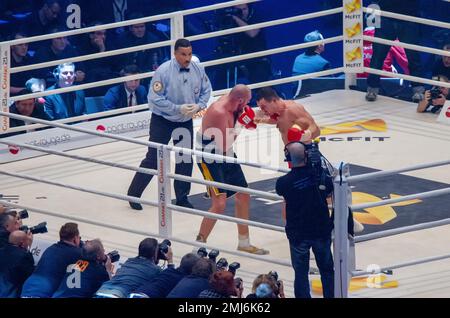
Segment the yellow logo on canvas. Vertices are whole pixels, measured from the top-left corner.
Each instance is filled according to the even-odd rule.
[[[386,223],[392,220],[398,216],[393,208],[394,207],[405,206],[415,204],[422,202],[423,201],[416,199],[406,201],[369,208],[364,209],[364,212],[358,211],[354,211],[353,214],[354,219],[363,224],[376,225],[381,225]],[[364,203],[379,202],[383,200],[376,196],[367,193],[359,192],[352,192],[352,204],[355,205]],[[390,194],[390,199],[400,198],[401,195],[394,194]]]
[[[363,120],[355,121],[340,123],[339,124],[320,127],[322,136],[327,135],[337,134],[352,133],[359,132],[365,130],[380,132],[387,132],[387,125],[385,121],[381,119],[372,119],[370,120]]]
[[[361,9],[361,0],[354,0],[346,4],[345,5],[345,6],[347,13],[351,13],[357,10]]]
[[[353,50],[348,52],[346,52],[346,56],[347,62],[351,62],[355,60],[363,58],[362,57],[362,51],[360,47],[358,47]]]
[[[347,36],[351,38],[361,33],[361,25],[358,21],[353,27],[347,28],[345,30],[347,34]]]

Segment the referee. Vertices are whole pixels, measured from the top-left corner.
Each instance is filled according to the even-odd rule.
[[[161,65],[156,71],[151,82],[148,95],[149,107],[152,112],[149,135],[149,141],[167,145],[172,138],[175,146],[183,147],[192,149],[193,143],[193,122],[192,118],[197,112],[206,108],[211,92],[211,84],[202,66],[195,62],[191,62],[192,54],[191,42],[186,39],[178,39],[175,44],[175,57]],[[134,177],[128,189],[128,196],[140,197],[151,180],[153,176],[137,172]],[[174,185],[176,197],[176,204],[183,207],[194,208],[187,198],[190,191],[191,183],[175,180]],[[193,164],[191,155],[184,155],[177,158],[175,173],[188,176],[192,175]],[[157,152],[155,148],[149,147],[146,156],[139,166],[150,169],[157,169]],[[142,210],[141,204],[129,202],[132,209]]]

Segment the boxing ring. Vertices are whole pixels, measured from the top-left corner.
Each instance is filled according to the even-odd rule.
[[[25,204],[0,200],[1,204],[13,207],[24,208],[58,222],[72,220],[83,224],[83,231],[102,238],[107,246],[120,247],[134,255],[139,237],[146,236],[169,239],[177,244],[174,254],[201,246],[219,249],[223,254],[240,257],[247,288],[259,272],[261,264],[266,264],[267,272],[274,267],[286,278],[286,295],[292,295],[292,273],[284,227],[181,207],[171,204],[171,181],[175,179],[193,183],[192,193],[203,193],[205,184],[251,194],[253,197],[277,203],[283,199],[273,193],[253,188],[251,182],[279,176],[288,171],[283,165],[281,144],[275,127],[260,127],[256,136],[250,132],[244,132],[239,138],[236,145],[239,159],[223,157],[168,145],[162,145],[134,138],[68,124],[74,122],[147,109],[147,104],[51,122],[8,113],[3,109],[0,113],[5,118],[27,119],[37,124],[6,130],[11,133],[48,126],[97,137],[108,141],[82,148],[63,151],[16,141],[12,137],[0,139],[0,144],[48,154],[25,160],[3,163],[0,172],[6,178],[2,178],[2,191],[19,193]],[[368,104],[361,93],[347,90],[322,93],[300,100],[322,127],[335,126],[336,123],[383,117],[388,124],[391,141],[377,143],[367,142],[356,147],[350,143],[333,143],[331,137],[322,141],[321,150],[336,166],[339,172],[335,179],[335,231],[334,235],[335,297],[347,297],[351,278],[365,275],[368,289],[350,292],[352,297],[386,297],[386,291],[382,291],[379,273],[438,261],[439,280],[450,275],[445,269],[450,264],[448,251],[450,218],[407,226],[349,238],[347,234],[348,207],[353,211],[368,210],[380,206],[450,194],[449,187],[368,203],[353,204],[348,200],[354,183],[401,173],[448,184],[450,169],[428,169],[424,172],[411,172],[416,170],[450,165],[450,151],[441,145],[450,142],[450,127],[410,113],[415,110],[407,103],[380,96],[377,102]],[[61,64],[126,53],[174,44],[176,38],[183,37],[183,17],[187,15],[253,1],[232,1],[227,3],[151,17],[1,43],[3,52],[12,45],[124,26],[170,18],[171,22],[171,40],[141,46],[9,69],[13,73]],[[203,180],[195,167],[192,178],[171,173],[171,163],[178,152],[214,159],[223,159],[241,164],[250,182],[248,189]],[[261,256],[235,251],[228,236],[235,222],[252,226],[251,237],[255,244],[264,244],[272,253],[268,256]],[[189,37],[192,41],[345,12],[345,5],[340,8]],[[151,200],[134,198],[122,194],[135,171],[156,175],[157,187],[149,186]],[[320,41],[289,46],[202,63],[205,67],[310,47],[323,43],[341,42],[345,37],[340,36]],[[153,72],[20,96],[25,99],[151,77]],[[200,222],[192,216],[206,216],[220,220],[213,232],[209,245],[193,241]],[[331,70],[249,85],[251,89],[344,72],[345,66]],[[147,147],[156,147],[158,151],[158,170],[136,168]],[[386,250],[385,244],[409,245],[407,235],[413,240],[420,258],[403,257],[400,250]],[[365,68],[368,73],[393,76],[422,83],[450,87],[450,84]],[[351,176],[347,162],[368,165],[382,171]],[[448,28],[450,24],[441,22],[381,12],[382,15]],[[396,42],[394,45],[430,53],[450,56],[449,52]],[[416,146],[422,150],[432,141],[434,147],[425,153],[403,147],[413,136]],[[144,213],[138,214],[125,208],[128,201],[140,203],[146,206]],[[254,148],[255,140],[261,141],[262,154],[255,160],[251,160],[251,153],[261,151]],[[346,88],[356,79],[352,73],[346,73]],[[450,285],[440,289],[446,297],[450,297]],[[431,240],[430,229],[439,234],[439,240]],[[405,282],[414,275],[412,270],[404,272]],[[374,42],[393,44],[384,39],[370,38]],[[373,137],[369,132],[362,132],[361,139]],[[437,249],[441,252],[431,257],[427,252]],[[403,152],[406,158],[403,163],[396,160]],[[50,235],[56,236],[56,227],[50,226]],[[213,96],[220,96],[228,91],[214,91]],[[398,256],[402,263],[394,263],[392,256]],[[54,187],[42,188],[38,184],[46,184]],[[435,134],[439,134],[440,139],[431,141]],[[2,89],[2,97],[10,91]],[[359,267],[360,257],[362,262],[366,267]],[[358,266],[351,260],[356,256]],[[47,202],[45,198],[52,198],[54,202]],[[422,268],[416,272],[425,275]],[[425,242],[427,246],[420,247],[421,242]],[[424,128],[418,132],[415,126]]]

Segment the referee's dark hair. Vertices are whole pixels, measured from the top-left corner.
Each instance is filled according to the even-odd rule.
[[[175,43],[174,50],[175,48],[175,52],[179,47],[183,47],[185,48],[190,47],[192,46],[190,41],[186,39],[182,38],[183,39],[178,39]]]

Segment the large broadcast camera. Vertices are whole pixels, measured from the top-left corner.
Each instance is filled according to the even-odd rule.
[[[34,235],[35,234],[47,233],[48,231],[47,226],[47,222],[43,222],[35,226],[29,227],[25,225],[22,226],[18,229],[26,233],[29,231]]]

